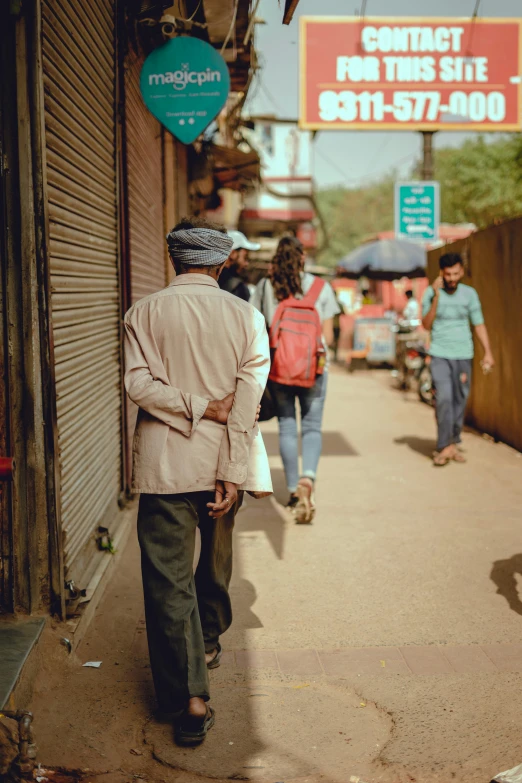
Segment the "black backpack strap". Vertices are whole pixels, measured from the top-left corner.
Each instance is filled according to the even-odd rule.
[[[224,290],[232,294],[236,291],[243,281],[241,277],[235,276],[230,278],[225,282],[224,286]]]

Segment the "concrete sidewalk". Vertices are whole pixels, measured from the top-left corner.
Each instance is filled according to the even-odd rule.
[[[33,705],[41,761],[51,765],[88,770],[84,780],[118,783],[143,778],[153,781],[187,781],[199,778],[347,783],[352,777],[368,783],[439,782],[489,783],[494,774],[522,762],[520,690],[522,666],[522,603],[516,588],[522,572],[520,454],[469,433],[464,437],[469,463],[435,470],[429,461],[434,439],[433,411],[392,388],[389,373],[332,374],[326,415],[324,452],[318,486],[318,513],[313,527],[296,526],[274,499],[251,501],[238,518],[233,589],[235,622],[223,641],[226,651],[221,668],[211,674],[218,720],[203,748],[183,751],[173,744],[171,727],[151,720],[153,698],[147,656],[137,546],[133,537],[87,635],[73,657],[59,643],[60,627],[44,638],[45,659]],[[265,427],[278,501],[287,500],[273,423]],[[100,670],[81,668],[87,660],[103,660]]]

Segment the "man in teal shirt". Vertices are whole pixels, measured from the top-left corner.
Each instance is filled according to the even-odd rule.
[[[431,332],[431,364],[436,402],[436,413],[438,430],[437,453],[434,458],[434,465],[443,466],[452,460],[460,462],[466,461],[456,446],[460,443],[466,405],[469,394],[474,347],[471,326],[475,329],[476,334],[484,349],[483,367],[491,369],[495,364],[490,346],[479,297],[475,289],[460,282],[465,274],[462,257],[456,253],[447,253],[440,258],[440,275],[425,292],[422,304],[423,326]]]

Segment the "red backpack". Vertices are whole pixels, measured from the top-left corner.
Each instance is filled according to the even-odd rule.
[[[269,379],[279,384],[309,388],[313,386],[316,380],[316,376],[324,371],[324,352],[321,321],[315,305],[325,283],[317,277],[310,289],[302,299],[290,297],[281,302],[276,310],[270,331],[270,347],[272,351],[272,361]]]

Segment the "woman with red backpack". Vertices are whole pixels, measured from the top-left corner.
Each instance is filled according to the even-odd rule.
[[[332,319],[340,310],[331,285],[304,270],[305,253],[300,241],[292,237],[285,237],[280,241],[271,265],[269,276],[258,284],[252,303],[263,313],[269,330],[272,359],[270,386],[276,405],[279,427],[280,450],[290,497],[287,507],[292,510],[298,523],[311,523],[315,513],[314,487],[317,469],[322,447],[322,422],[327,386],[327,352],[325,336],[330,337],[332,333]],[[302,471],[299,471],[299,443],[295,400],[299,401],[301,415]]]

